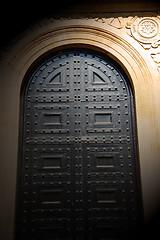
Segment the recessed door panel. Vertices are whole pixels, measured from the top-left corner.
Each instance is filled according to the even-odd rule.
[[[127,77],[115,62],[103,55],[83,49],[71,49],[54,55],[47,59],[34,70],[26,82],[22,93],[21,142],[20,146],[17,221],[17,239],[48,240],[97,239],[117,239],[129,230],[135,230],[139,220],[139,173],[136,146],[136,140],[134,108],[132,92]]]

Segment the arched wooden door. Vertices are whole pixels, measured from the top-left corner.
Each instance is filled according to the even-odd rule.
[[[23,89],[22,98],[22,104],[20,157],[19,162],[17,224],[17,239],[47,240],[98,239],[117,239],[129,230],[136,228],[139,217],[139,190],[138,165],[136,145],[136,135],[133,96],[127,77],[119,66],[109,58],[96,52],[82,49],[73,49],[57,53],[46,60],[36,68],[28,78]]]

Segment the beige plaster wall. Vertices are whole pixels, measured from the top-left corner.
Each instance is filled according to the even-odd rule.
[[[1,113],[0,122],[1,131],[0,158],[1,162],[0,177],[1,214],[0,215],[0,239],[13,240],[14,215],[15,209],[16,174],[17,166],[18,142],[20,99],[20,91],[23,80],[28,70],[34,65],[36,61],[49,52],[61,48],[65,48],[75,46],[83,46],[101,51],[115,59],[125,70],[131,82],[134,93],[136,112],[136,118],[141,178],[145,220],[149,219],[160,206],[159,202],[160,176],[160,109],[159,105],[160,99],[160,17],[152,13],[146,13],[139,16],[134,15],[130,16],[123,15],[119,16],[112,16],[104,18],[85,17],[80,19],[77,18],[73,19],[68,18],[60,19],[44,19],[22,34],[21,38],[11,46],[10,50],[6,53],[2,53],[2,59],[0,65],[0,77],[1,81],[0,96],[1,100],[0,109]],[[146,24],[150,25],[149,29]]]

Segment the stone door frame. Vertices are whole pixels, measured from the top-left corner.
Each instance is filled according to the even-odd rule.
[[[33,31],[29,30],[12,46],[8,53],[4,54],[0,67],[1,87],[2,92],[1,97],[2,108],[1,121],[2,130],[1,159],[6,160],[1,163],[3,170],[1,176],[3,184],[2,193],[4,197],[1,205],[2,209],[2,214],[1,218],[3,231],[1,237],[6,239],[6,233],[8,230],[8,239],[12,239],[14,226],[16,187],[18,149],[20,109],[20,99],[23,82],[30,71],[35,65],[39,61],[52,52],[63,49],[74,47],[83,47],[99,51],[109,56],[119,63],[126,73],[131,83],[135,101],[135,107],[138,149],[140,165],[141,182],[142,188],[143,203],[145,218],[148,219],[157,205],[158,200],[157,196],[159,192],[159,187],[156,183],[160,180],[159,159],[160,151],[158,145],[158,137],[160,134],[160,124],[158,120],[160,113],[158,107],[158,98],[160,95],[160,89],[156,85],[159,76],[155,66],[147,56],[142,56],[143,49],[133,38],[126,36],[123,37],[119,35],[117,29],[113,27],[109,29],[94,25],[93,22],[84,24],[84,20],[76,20],[72,19],[66,23],[65,21],[50,22]],[[7,189],[5,192],[3,189]]]

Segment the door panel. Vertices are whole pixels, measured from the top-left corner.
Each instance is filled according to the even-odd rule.
[[[138,162],[136,150],[136,140],[134,116],[134,109],[132,92],[125,74],[121,73],[116,63],[107,57],[81,49],[73,50],[56,54],[39,65],[26,82],[22,96],[21,142],[20,146],[19,181],[17,220],[17,239],[33,239],[37,240],[44,239],[48,240],[55,239],[82,239],[117,239],[129,230],[135,230],[139,219],[139,191]]]

